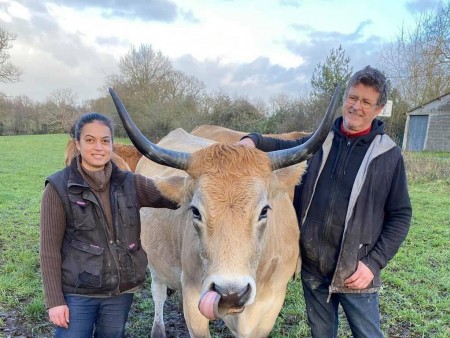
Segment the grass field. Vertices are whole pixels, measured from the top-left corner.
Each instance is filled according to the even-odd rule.
[[[413,220],[410,232],[398,254],[383,272],[383,287],[380,299],[383,329],[387,337],[450,337],[450,153],[422,154],[405,154],[410,182],[410,192],[413,205]],[[68,136],[64,135],[0,137],[0,325],[0,337],[51,337],[51,327],[46,319],[40,277],[38,254],[39,246],[39,211],[44,178],[64,166],[64,151]],[[299,280],[291,283],[284,306],[271,337],[309,337]],[[151,303],[146,296],[149,292],[148,288],[136,296],[128,326],[129,337],[147,337],[151,326],[152,312]],[[347,328],[343,319],[339,337],[349,337]],[[214,334],[218,337],[226,336],[216,326]]]

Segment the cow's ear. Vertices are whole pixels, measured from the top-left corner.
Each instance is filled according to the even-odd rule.
[[[181,204],[186,198],[186,181],[187,177],[177,176],[172,176],[168,177],[163,177],[165,178],[157,177],[154,178],[155,184],[159,191],[167,198],[179,204]]]
[[[306,162],[302,162],[291,166],[276,170],[272,174],[273,176],[271,182],[271,189],[272,193],[283,192],[288,192],[291,199],[293,201],[294,186],[300,183],[302,176],[306,168]]]

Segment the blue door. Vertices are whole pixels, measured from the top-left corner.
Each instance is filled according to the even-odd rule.
[[[428,115],[410,115],[410,116],[407,145],[405,150],[412,151],[423,151],[425,142],[426,135],[428,124]]]

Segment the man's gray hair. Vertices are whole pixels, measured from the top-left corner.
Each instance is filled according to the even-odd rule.
[[[379,70],[370,66],[366,66],[365,68],[354,73],[348,82],[345,94],[345,97],[347,97],[349,89],[359,84],[362,84],[373,88],[380,93],[376,104],[379,106],[382,106],[386,104],[388,95],[388,86],[386,78]]]

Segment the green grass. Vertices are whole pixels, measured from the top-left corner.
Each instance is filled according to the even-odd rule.
[[[450,336],[450,251],[449,247],[450,233],[450,182],[438,181],[433,183],[416,183],[410,185],[413,209],[413,219],[409,235],[394,260],[388,266],[383,274],[384,286],[382,297],[390,300],[382,303],[382,311],[396,315],[385,318],[392,328],[400,326],[406,331],[415,332],[417,336],[434,337],[441,337]]]
[[[443,152],[405,152],[404,156],[409,180],[415,182],[428,182],[443,179],[448,181],[450,177],[450,152],[445,153]]]
[[[382,272],[383,287],[380,293],[380,309],[382,317],[382,329],[387,337],[450,337],[450,180],[440,180],[432,182],[423,182],[422,178],[419,183],[410,181],[410,192],[413,209],[413,221],[407,238],[395,257]],[[305,308],[301,293],[300,283],[291,283],[285,305],[282,310],[275,328],[277,333],[274,337],[309,337]],[[351,337],[348,326],[341,312],[339,337]],[[428,158],[429,154],[423,155]]]
[[[413,207],[413,222],[406,241],[394,259],[383,272],[383,286],[380,299],[383,329],[387,337],[450,337],[450,181],[448,172],[450,157],[448,153],[414,153],[405,155],[410,183],[410,190]],[[13,319],[23,327],[22,335],[29,337],[49,337],[51,326],[47,323],[40,277],[38,253],[39,249],[39,216],[40,202],[45,178],[64,166],[64,151],[68,135],[41,135],[37,136],[0,136],[1,161],[0,173],[0,337],[8,319]],[[308,337],[309,333],[300,283],[298,279],[290,284],[285,304],[270,337]],[[128,326],[130,337],[147,337],[151,328],[152,304],[148,299],[149,289],[148,283],[146,289],[136,296]],[[339,337],[349,337],[348,328],[343,317]],[[224,337],[223,328],[215,324],[214,331],[217,337]]]

